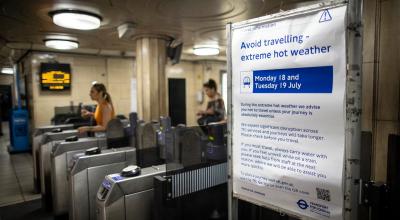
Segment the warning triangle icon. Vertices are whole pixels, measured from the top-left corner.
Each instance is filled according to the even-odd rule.
[[[328,11],[327,9],[323,11],[321,16],[319,20],[319,23],[330,21],[332,20],[332,17],[329,11],[329,9]]]

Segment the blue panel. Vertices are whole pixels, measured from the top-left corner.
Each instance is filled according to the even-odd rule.
[[[313,67],[297,68],[285,69],[265,70],[253,71],[253,93],[332,93],[333,79],[333,66],[320,66],[318,67]],[[244,83],[249,83],[249,79],[243,79]]]
[[[28,112],[24,109],[15,109],[11,111],[10,124],[10,141],[11,147],[10,151],[13,152],[29,151],[30,150],[29,139],[29,123]]]

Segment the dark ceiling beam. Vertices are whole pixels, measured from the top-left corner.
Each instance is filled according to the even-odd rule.
[[[30,54],[30,52],[33,52],[30,50],[26,50],[25,53],[22,54],[16,61],[16,63],[20,63],[24,58]]]

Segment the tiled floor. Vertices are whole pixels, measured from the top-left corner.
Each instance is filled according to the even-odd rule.
[[[30,153],[9,154],[7,148],[9,144],[9,137],[8,126],[7,122],[3,122],[3,129],[4,135],[0,137],[0,203],[0,207],[5,206],[16,204],[37,199],[40,199],[40,194],[35,194],[33,191],[33,176],[32,157]]]

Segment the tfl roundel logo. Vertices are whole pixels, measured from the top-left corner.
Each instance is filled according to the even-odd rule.
[[[299,207],[300,208],[304,210],[308,208],[309,206],[305,200],[301,199],[297,202],[297,204]]]

